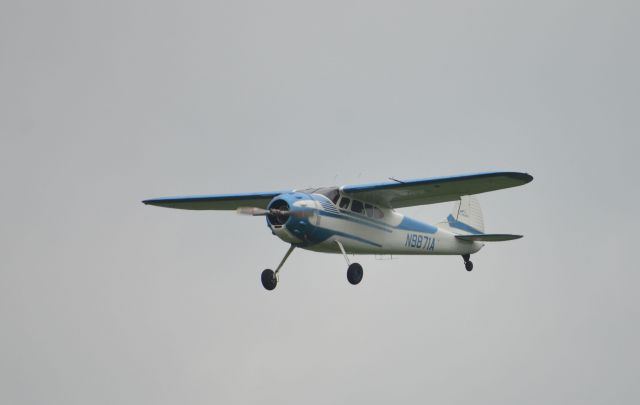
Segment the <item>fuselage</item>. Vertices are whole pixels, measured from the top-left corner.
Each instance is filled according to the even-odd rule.
[[[340,253],[337,241],[343,245],[347,253],[355,254],[406,255],[461,255],[474,253],[482,248],[483,243],[458,240],[452,232],[408,217],[389,208],[381,207],[355,199],[336,190],[322,193],[296,191],[279,195],[270,202],[268,207],[287,211],[291,214],[285,216],[267,215],[267,223],[274,235],[286,242],[301,248],[319,252]]]

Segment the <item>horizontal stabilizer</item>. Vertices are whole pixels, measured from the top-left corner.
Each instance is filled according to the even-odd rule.
[[[512,240],[522,238],[522,235],[504,234],[477,234],[473,235],[456,235],[455,238],[466,241],[491,242],[495,242]]]

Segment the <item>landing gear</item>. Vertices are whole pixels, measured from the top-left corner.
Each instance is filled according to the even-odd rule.
[[[359,284],[363,277],[363,267],[358,263],[350,263],[349,259],[343,246],[342,243],[337,240],[335,241],[344,257],[348,265],[347,274],[347,278],[350,284],[355,285]]]
[[[278,280],[274,271],[270,269],[266,269],[262,272],[261,276],[261,280],[262,284],[265,289],[270,291],[276,288]]]
[[[353,285],[357,285],[362,280],[363,276],[363,270],[362,266],[358,263],[354,263],[349,265],[347,272],[347,278],[349,282]]]
[[[276,288],[278,281],[278,274],[280,270],[286,261],[289,256],[296,247],[292,244],[289,249],[275,271],[270,269],[266,269],[262,272],[261,276],[261,280],[262,284],[265,289],[270,291]]]
[[[275,271],[268,269],[263,270],[261,274],[261,282],[264,288],[269,291],[274,290],[277,286],[279,279],[278,274],[279,272],[290,255],[295,248],[296,247],[292,244]],[[358,263],[350,263],[349,259],[343,246],[339,241],[335,241],[343,255],[348,265],[347,274],[348,282],[353,285],[359,284],[363,278],[363,267]]]
[[[465,269],[469,272],[473,270],[473,264],[470,260],[470,254],[464,254],[466,255],[462,255],[465,265]]]

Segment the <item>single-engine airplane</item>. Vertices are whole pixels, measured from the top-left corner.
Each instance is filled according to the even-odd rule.
[[[401,181],[390,177],[390,182],[257,193],[170,197],[145,200],[143,204],[190,210],[235,210],[241,214],[265,217],[272,234],[291,245],[275,271],[267,269],[262,272],[261,280],[265,289],[272,290],[277,286],[280,271],[289,256],[296,247],[318,252],[342,254],[347,263],[347,280],[355,286],[363,279],[363,267],[358,263],[351,263],[347,254],[412,255],[462,255],[467,272],[474,268],[469,256],[479,251],[486,242],[506,241],[521,238],[521,235],[485,233],[481,209],[475,194],[523,185],[533,180],[532,175],[516,172],[490,172],[485,173]],[[396,211],[397,208],[448,202],[456,201],[451,214],[443,221],[434,226],[408,217]]]

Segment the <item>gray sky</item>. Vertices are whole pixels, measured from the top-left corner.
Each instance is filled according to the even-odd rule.
[[[0,8],[0,403],[11,404],[290,404],[311,403],[568,404],[639,403],[639,328],[637,244],[637,162],[640,95],[639,10],[637,1],[541,1],[291,2],[23,1],[4,0]],[[366,276],[357,288],[347,284],[343,258],[296,250],[283,270],[278,288],[270,294],[259,283],[260,271],[276,265],[288,247],[269,233],[263,221],[223,212],[190,212],[142,206],[141,199],[166,195],[276,190],[503,169],[530,172],[536,179],[525,187],[481,195],[487,231],[524,233],[523,240],[488,246],[474,257],[475,271],[467,274],[459,257],[403,257],[387,262],[359,256]],[[438,221],[451,208],[446,204],[405,210],[420,219]]]

